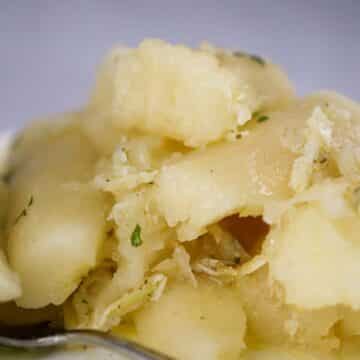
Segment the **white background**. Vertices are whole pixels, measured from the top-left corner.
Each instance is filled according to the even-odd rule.
[[[195,46],[203,40],[208,40],[220,46],[241,49],[269,57],[284,67],[295,84],[300,94],[324,88],[334,89],[360,101],[360,0],[301,0],[205,1],[162,1],[80,0],[76,1],[0,0],[0,129],[14,128],[24,124],[32,118],[79,107],[85,102],[94,79],[95,68],[107,50],[115,43],[135,45],[145,37],[158,37]]]

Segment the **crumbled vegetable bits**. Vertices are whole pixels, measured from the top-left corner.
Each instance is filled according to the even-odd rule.
[[[141,246],[142,244],[141,232],[141,228],[139,224],[137,224],[134,229],[131,236],[131,242],[132,246],[137,247]]]
[[[33,196],[31,196],[27,205],[20,213],[16,218],[14,222],[14,226],[15,225],[19,222],[21,218],[27,216],[28,211],[29,209],[32,205],[34,201],[34,200]]]

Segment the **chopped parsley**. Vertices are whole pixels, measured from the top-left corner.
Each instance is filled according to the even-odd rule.
[[[131,235],[131,242],[132,246],[137,247],[141,246],[142,244],[141,232],[141,228],[139,224],[137,224],[134,229]]]
[[[256,119],[256,121],[262,123],[260,122],[264,122],[268,120],[269,118],[270,117],[264,114],[261,114],[261,111],[256,111],[252,114],[252,118]]]
[[[269,117],[265,115],[262,115],[257,118],[257,122],[259,122],[259,123],[267,121],[269,118]]]
[[[261,57],[257,55],[239,51],[235,51],[234,53],[233,51],[233,55],[237,57],[245,57],[254,62],[258,64],[259,65],[264,66],[266,65],[266,61]]]
[[[250,54],[249,57],[250,59],[254,61],[260,65],[264,66],[266,63],[266,61],[261,57],[257,55]]]
[[[34,199],[32,194],[27,205],[26,206],[20,213],[16,218],[14,224],[15,225],[19,222],[21,218],[27,216],[29,208],[33,205]]]

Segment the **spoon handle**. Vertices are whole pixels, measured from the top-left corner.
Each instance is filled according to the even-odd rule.
[[[124,356],[132,360],[175,360],[167,355],[165,355],[134,342],[116,337],[94,330],[73,330],[48,336],[29,339],[20,339],[4,336],[0,336],[0,345],[21,349],[35,349],[48,348],[66,345],[88,345],[102,347]]]

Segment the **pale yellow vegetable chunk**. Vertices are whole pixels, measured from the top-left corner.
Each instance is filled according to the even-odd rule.
[[[0,180],[0,302],[6,302],[18,298],[21,294],[21,287],[19,278],[10,268],[7,260],[3,250],[5,236],[4,232],[4,228],[8,209],[8,189],[4,182]]]
[[[189,240],[195,238],[204,231],[207,225],[237,212],[243,214],[260,215],[265,202],[276,199],[288,198],[291,194],[288,184],[292,163],[296,156],[289,148],[282,144],[282,138],[286,131],[290,131],[302,125],[302,118],[296,117],[285,121],[287,112],[269,113],[270,120],[257,125],[248,136],[235,142],[215,145],[202,150],[195,151],[184,156],[174,164],[163,167],[156,181],[157,186],[155,194],[160,212],[163,213],[170,226],[180,225],[178,233],[180,240]]]
[[[241,52],[225,53],[219,49],[215,51],[220,59],[222,65],[236,76],[239,82],[250,85],[247,89],[248,93],[247,100],[254,104],[254,108],[263,111],[278,107],[285,104],[294,99],[294,89],[285,72],[277,65],[272,63],[266,59],[260,58],[253,55]]]
[[[357,360],[359,359],[360,349],[360,344],[359,337],[351,337],[353,338],[346,339],[343,343],[343,344],[339,358],[339,360]]]
[[[19,278],[9,267],[8,263],[4,254],[2,250],[0,250],[0,302],[5,302],[16,299],[20,296],[22,291]]]
[[[86,314],[92,316],[92,327],[98,327],[104,317],[104,312],[115,302],[131,291],[137,291],[143,284],[148,272],[153,264],[159,261],[168,241],[176,237],[174,232],[166,227],[164,220],[152,212],[151,197],[149,197],[149,189],[143,188],[143,189],[129,194],[125,196],[113,207],[110,217],[114,221],[118,243],[113,256],[113,260],[117,262],[117,269],[109,282],[103,281],[103,287],[96,296],[94,291],[92,292],[93,302],[93,314],[89,312]],[[137,227],[140,229],[141,245],[137,246],[133,245],[131,240],[133,232]],[[112,325],[118,325],[115,320]]]
[[[6,221],[8,209],[8,204],[9,192],[8,187],[4,182],[0,180],[0,236],[3,237],[3,232],[6,225]],[[3,244],[3,239],[0,239],[0,244]]]
[[[19,274],[23,289],[22,296],[16,301],[19,306],[27,308],[38,308],[51,304],[60,305],[75,290],[81,280],[96,263],[98,251],[105,231],[106,202],[102,194],[86,183],[90,178],[96,154],[85,137],[74,131],[66,134],[50,137],[40,146],[34,148],[32,153],[18,159],[18,164],[11,185],[8,230],[8,247],[9,261],[13,269]]]
[[[201,280],[196,288],[186,283],[177,283],[169,284],[159,301],[148,305],[136,314],[134,319],[139,341],[173,356],[179,359],[205,359],[209,360],[222,359],[238,359],[240,354],[245,347],[244,340],[246,321],[240,299],[232,289],[219,286],[213,283]]]
[[[247,335],[252,344],[265,344],[295,346],[301,346],[306,345],[308,349],[312,349],[318,351],[328,352],[339,347],[339,341],[331,331],[334,326],[343,316],[338,309],[334,307],[326,307],[316,310],[308,310],[285,304],[282,298],[282,294],[269,276],[267,267],[263,267],[252,274],[242,277],[239,281],[238,286],[239,294],[242,300],[243,306],[247,319]]]
[[[240,360],[339,360],[338,356],[334,354],[330,354],[317,351],[305,350],[298,349],[289,347],[278,347],[270,346],[268,347],[264,347],[261,349],[250,350],[240,357]],[[352,359],[353,358],[340,358],[346,360]]]
[[[284,102],[293,96],[293,90],[286,77],[274,66],[270,64],[261,65],[252,61],[234,58],[227,66],[214,53],[197,50],[192,50],[183,46],[176,46],[157,40],[144,40],[137,49],[114,49],[105,62],[100,71],[96,88],[89,105],[99,114],[107,114],[111,117],[110,122],[120,129],[136,129],[176,139],[193,148],[220,139],[230,130],[250,120],[252,112],[261,106]],[[260,83],[267,83],[265,93],[259,94]],[[109,121],[109,119],[99,117],[99,121]]]
[[[302,134],[306,140],[304,144],[298,148],[301,155],[294,165],[296,165],[290,180],[292,187],[298,190],[303,190],[306,186],[311,184],[316,163],[323,157],[327,163],[327,176],[337,176],[341,173],[349,182],[358,182],[360,179],[360,105],[347,98],[335,93],[329,92],[319,92],[307,97],[300,104],[297,110],[299,115],[306,119],[307,125],[305,130]],[[291,145],[296,147],[296,142]]]
[[[333,165],[329,160],[324,169],[324,176],[337,176],[341,171],[350,182],[360,176],[357,170],[356,150],[360,153],[359,141],[360,137],[360,114],[359,106],[349,100],[335,94],[323,92],[313,95],[271,112],[267,112],[268,120],[260,123],[254,123],[246,137],[231,143],[222,143],[189,153],[173,164],[162,168],[156,182],[158,186],[155,196],[161,213],[163,213],[170,226],[179,225],[178,233],[180,240],[191,240],[204,232],[207,225],[233,213],[261,215],[263,207],[267,202],[291,197],[294,193],[289,187],[294,160],[301,156],[307,128],[307,121],[311,116],[315,108],[320,107],[328,118],[332,125],[331,129],[323,129],[330,132],[328,155],[337,164]],[[309,166],[314,167],[313,162]]]
[[[356,309],[360,309],[360,288],[353,282],[360,272],[360,242],[359,238],[360,228],[360,220],[356,215],[337,219],[329,219],[320,208],[309,205],[305,205],[289,210],[280,226],[276,228],[269,234],[264,251],[268,258],[271,277],[280,283],[284,289],[286,302],[303,308],[314,309],[340,304],[344,304]]]
[[[360,311],[354,311],[348,307],[343,310],[343,315],[342,313],[343,318],[340,324],[339,328],[341,332],[341,334],[345,337],[359,336],[360,334]]]

